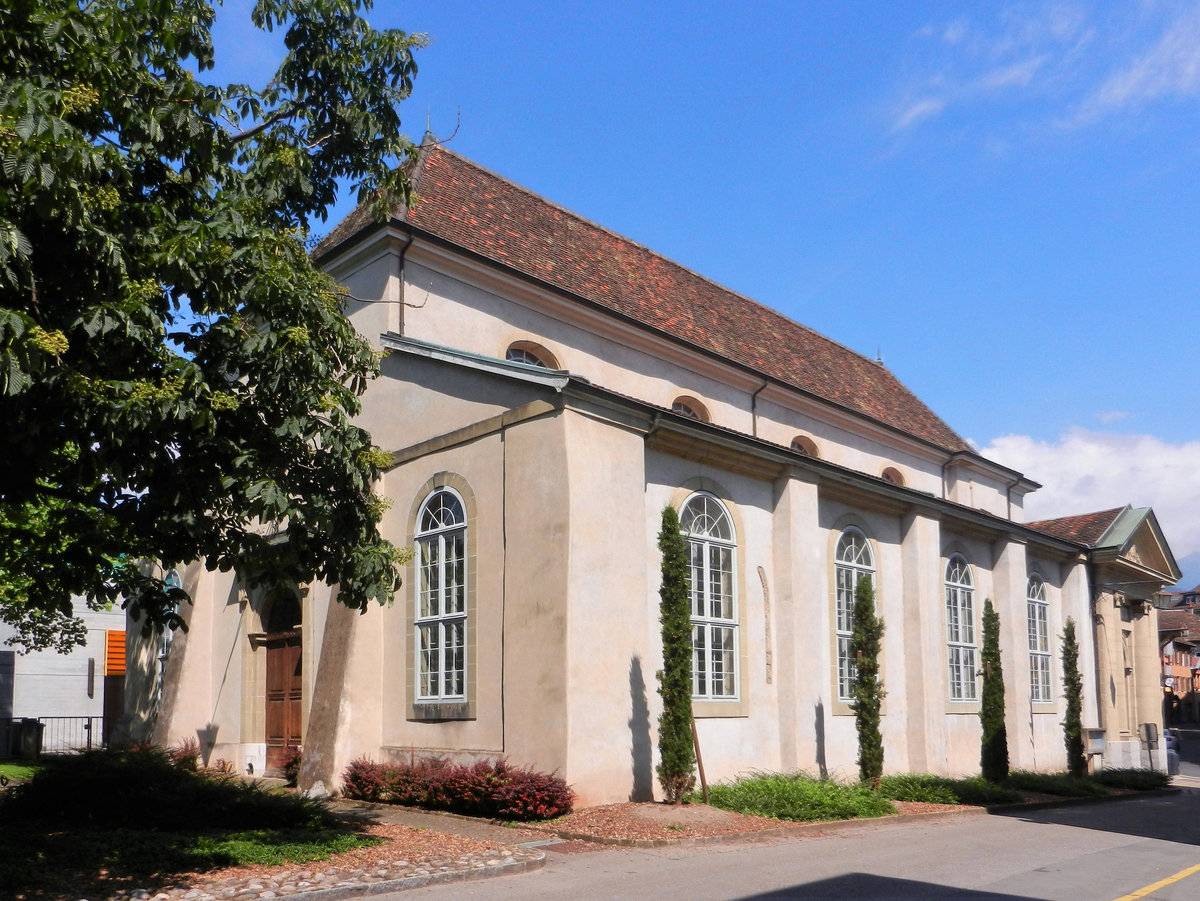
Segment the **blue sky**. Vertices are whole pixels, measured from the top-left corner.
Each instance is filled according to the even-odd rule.
[[[1154,507],[1191,586],[1200,581],[1200,393],[1197,389],[1200,269],[1200,2],[927,3],[831,2],[481,3],[379,2],[371,24],[429,34],[405,122],[413,138],[430,126],[460,154],[872,357],[879,353],[894,373],[984,454],[1020,470],[1047,486],[1028,499],[1030,517],[1041,518],[1130,504]],[[265,81],[281,53],[277,36],[257,36],[248,26],[248,0],[230,0],[218,14],[218,80]]]

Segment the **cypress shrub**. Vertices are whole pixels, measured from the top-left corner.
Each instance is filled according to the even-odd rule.
[[[1003,782],[1009,775],[1009,759],[1005,718],[1004,685],[999,640],[999,618],[989,597],[985,602],[983,616],[983,640],[982,653],[983,679],[980,718],[982,727],[981,750],[981,767],[983,779],[996,784]]]
[[[886,694],[879,675],[881,644],[885,628],[883,620],[876,615],[874,586],[870,578],[861,576],[856,586],[851,643],[851,653],[856,659],[857,669],[850,706],[854,710],[859,749],[858,756],[860,779],[877,791],[882,777],[884,751],[880,727],[882,701]]]
[[[690,606],[687,582],[687,544],[680,531],[677,511],[669,505],[664,508],[658,542],[662,557],[662,582],[660,590],[660,620],[662,628],[663,668],[657,673],[663,708],[659,720],[658,741],[660,761],[656,772],[667,802],[679,803],[694,786],[695,751],[692,734],[691,704],[692,688],[691,679],[692,655]]]
[[[1073,777],[1084,777],[1087,767],[1082,738],[1082,725],[1081,721],[1083,681],[1079,668],[1079,651],[1074,620],[1068,617],[1064,626],[1062,637],[1062,653],[1063,681],[1066,703],[1066,713],[1064,723],[1064,740],[1067,757],[1068,770]]]

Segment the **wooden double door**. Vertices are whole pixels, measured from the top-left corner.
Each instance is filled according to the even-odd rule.
[[[280,776],[289,749],[298,747],[301,741],[302,713],[302,669],[301,638],[298,630],[268,635],[265,642],[266,664],[266,776]]]

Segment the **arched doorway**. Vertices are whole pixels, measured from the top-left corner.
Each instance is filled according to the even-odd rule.
[[[281,592],[270,601],[263,617],[266,634],[263,638],[266,656],[265,711],[266,775],[282,776],[282,768],[289,749],[299,747],[302,735],[302,677],[301,610],[299,598],[291,592]]]

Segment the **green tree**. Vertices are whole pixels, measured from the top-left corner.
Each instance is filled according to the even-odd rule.
[[[401,133],[398,105],[410,93],[421,36],[371,29],[361,15],[372,0],[258,0],[251,17],[258,28],[283,30],[286,55],[265,88],[206,83],[214,61],[212,3],[202,0],[10,0],[0,5],[0,417],[0,617],[17,627],[23,645],[66,649],[81,638],[72,598],[100,606],[122,597],[155,622],[170,621],[176,599],[137,560],[173,563],[196,559],[255,581],[338,583],[340,601],[356,608],[392,598],[402,554],[378,534],[383,505],[371,488],[389,459],[353,421],[364,386],[378,371],[378,356],[350,327],[334,282],[315,268],[304,248],[310,219],[323,219],[342,182],[380,216],[409,195],[406,163],[417,150]]]
[[[1009,776],[1009,759],[1005,718],[1004,683],[999,640],[1000,626],[998,616],[990,599],[985,600],[983,615],[983,639],[982,654],[983,678],[980,717],[982,729],[981,746],[981,766],[983,778],[992,783],[1001,783]]]
[[[1073,619],[1067,618],[1062,635],[1062,651],[1063,681],[1066,703],[1066,711],[1063,726],[1068,769],[1072,776],[1081,777],[1085,775],[1087,767],[1082,734],[1082,707],[1083,681],[1079,666],[1079,648],[1076,636],[1076,627]]]
[[[882,641],[885,629],[884,621],[876,615],[873,582],[868,576],[860,576],[856,586],[850,651],[855,660],[856,672],[853,685],[851,707],[854,711],[858,738],[858,759],[860,779],[878,791],[883,769],[884,750],[881,732],[881,708],[885,693],[880,676],[880,661]]]
[[[695,785],[695,750],[691,728],[692,722],[691,700],[692,694],[691,674],[692,658],[690,605],[687,581],[688,569],[687,544],[680,531],[677,511],[669,505],[664,508],[658,542],[662,557],[660,597],[660,620],[662,628],[663,668],[657,673],[663,706],[659,721],[658,740],[660,761],[656,770],[666,801],[677,804]]]

